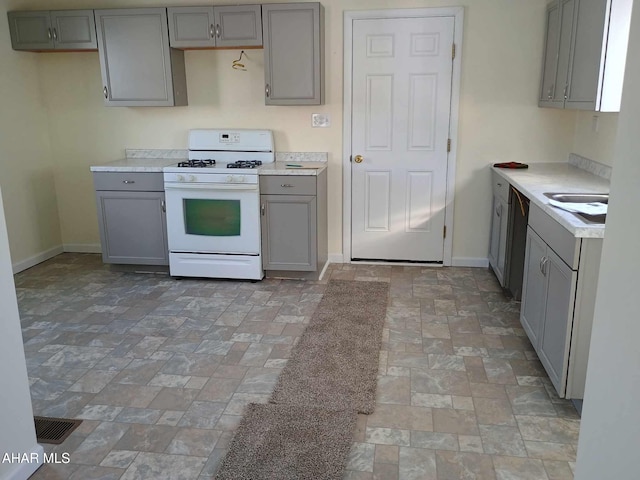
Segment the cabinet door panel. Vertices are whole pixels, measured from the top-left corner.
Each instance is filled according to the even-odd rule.
[[[95,10],[103,82],[107,89],[106,105],[134,106],[138,105],[155,106],[173,106],[173,88],[167,26],[166,9],[160,8],[143,9]]]
[[[603,35],[607,2],[602,0],[580,0],[576,6],[574,18],[574,29],[572,43],[572,52],[569,76],[569,88],[565,108],[594,110],[596,106],[596,101],[601,63],[600,63],[603,45]]]
[[[215,36],[215,26],[214,11],[213,7],[204,7],[173,7],[167,9],[169,25],[170,43],[171,47],[178,48],[194,48],[213,47],[216,45]]]
[[[506,204],[502,199],[499,200],[500,210],[499,235],[499,244],[497,261],[498,269],[501,275],[499,276],[500,284],[504,287],[505,285],[507,273],[505,269],[506,265],[507,249],[507,240],[509,223],[508,220],[509,215],[507,202]]]
[[[36,12],[8,12],[8,18],[12,43],[13,50],[49,50],[54,48],[50,17],[49,11],[40,11]]]
[[[564,398],[568,366],[570,335],[574,309],[575,289],[577,278],[577,272],[571,270],[551,249],[547,249],[547,261],[545,267],[545,272],[548,284],[544,317],[545,317],[540,340],[538,355],[559,395]]]
[[[560,19],[558,4],[554,2],[547,10],[546,14],[547,18],[547,25],[542,76],[540,96],[539,102],[540,106],[552,106],[555,84],[558,58]]]
[[[321,87],[322,63],[321,9],[319,4],[315,3],[293,4],[267,4],[262,6],[265,59],[265,76],[267,87],[266,104],[271,105],[321,104],[323,100]]]
[[[261,195],[264,212],[262,219],[262,242],[263,266],[265,270],[315,271],[317,267],[316,202],[316,196]]]
[[[530,228],[528,228],[525,256],[525,268],[524,273],[522,303],[520,317],[521,323],[536,351],[538,351],[539,338],[544,316],[544,307],[546,295],[546,279],[543,274],[541,264],[547,250],[546,243]]]
[[[489,262],[497,276],[501,284],[502,282],[502,273],[499,268],[498,257],[500,246],[500,234],[502,211],[502,206],[499,198],[494,195],[493,197],[492,212],[491,231],[489,255]]]
[[[262,32],[261,9],[261,5],[238,5],[236,6],[228,6],[214,7],[215,24],[218,26],[219,34],[216,41],[216,46],[221,47],[235,47],[262,46]]]
[[[560,28],[558,58],[558,65],[556,73],[555,86],[553,100],[557,102],[561,102],[564,106],[565,94],[568,87],[568,77],[570,53],[572,36],[572,31],[574,11],[576,0],[560,0]]]
[[[96,191],[103,259],[104,263],[129,264],[168,265],[168,250],[166,236],[166,225],[164,209],[164,192],[136,192]]]
[[[55,49],[61,49],[77,50],[82,49],[90,50],[97,49],[97,43],[94,16],[93,10],[71,10],[67,11],[51,11],[51,22],[54,29]]]

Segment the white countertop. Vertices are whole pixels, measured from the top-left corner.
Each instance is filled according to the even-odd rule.
[[[177,164],[182,159],[168,158],[128,158],[100,165],[90,166],[91,172],[162,172],[163,167]],[[268,164],[264,164],[257,170],[259,175],[293,175],[316,176],[327,168],[326,162],[277,162]],[[302,167],[287,167],[288,164],[302,165]]]
[[[93,172],[162,172],[163,167],[178,163],[182,159],[168,158],[127,158],[120,160],[100,165],[91,166],[90,169]]]
[[[284,175],[307,176],[315,176],[319,174],[327,168],[326,162],[285,162],[275,161],[277,162],[262,165],[258,171],[260,175]],[[287,165],[301,165],[301,167],[288,167]]]
[[[490,168],[527,196],[531,201],[564,227],[573,235],[580,238],[603,238],[605,229],[604,224],[589,223],[578,216],[550,205],[549,200],[544,194],[545,192],[562,193],[609,193],[610,184],[608,180],[566,163],[531,163],[528,169],[504,169],[492,167]]]

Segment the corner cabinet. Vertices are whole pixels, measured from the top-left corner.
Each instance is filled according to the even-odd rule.
[[[93,172],[98,216],[98,221],[102,250],[103,262],[114,264],[169,265],[165,210],[163,173],[131,173]]]
[[[508,274],[505,270],[508,243],[509,207],[509,191],[510,185],[506,180],[494,172],[492,172],[493,197],[490,245],[488,258],[491,267],[496,275],[501,286],[505,288]]]
[[[40,51],[64,51],[97,50],[97,43],[94,16],[94,10],[63,10],[59,11],[26,11],[8,12],[8,18],[13,50]]]
[[[236,5],[234,6],[171,7],[167,9],[169,25],[170,47],[185,49],[196,48],[258,48],[262,46],[262,32],[261,5]]]
[[[556,0],[548,5],[546,12],[546,34],[539,101],[539,106],[548,107],[609,112],[619,112],[626,57],[632,0]]]
[[[167,10],[163,8],[145,8],[141,9],[123,9],[95,10],[95,15],[103,86],[104,102],[106,106],[178,106],[187,104],[187,95],[184,56],[182,51],[170,48],[167,19]]]
[[[324,7],[319,3],[289,3],[285,4],[262,4],[262,14],[265,62],[265,104],[270,105],[319,105],[324,103]]]
[[[583,398],[599,265],[602,239],[588,238],[577,238],[536,206],[532,204],[530,208],[526,250],[521,313],[521,323],[560,397],[573,398]]]
[[[267,276],[281,276],[301,278],[317,279],[327,261],[326,169],[317,175],[266,175],[260,177],[262,247],[263,266]]]

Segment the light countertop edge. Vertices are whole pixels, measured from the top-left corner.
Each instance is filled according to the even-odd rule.
[[[528,197],[532,203],[536,205],[570,232],[576,238],[604,238],[605,225],[587,223],[578,216],[550,205],[549,200],[544,194],[545,192],[564,193],[609,193],[610,181],[567,163],[530,163],[528,169],[504,169],[493,167],[491,169]]]
[[[317,176],[327,168],[327,164],[324,162],[285,162],[275,161],[277,162],[262,165],[258,170],[259,175],[281,175],[304,176]],[[300,165],[303,167],[287,167],[288,164],[293,164]]]
[[[121,172],[125,173],[132,172],[162,172],[164,167],[178,163],[182,159],[170,158],[126,158],[117,161],[99,165],[91,166],[90,169],[93,172]]]

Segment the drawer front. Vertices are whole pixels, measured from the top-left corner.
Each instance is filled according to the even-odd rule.
[[[277,176],[260,176],[260,194],[291,195],[316,195],[316,176],[275,175]]]
[[[129,173],[125,172],[93,172],[94,184],[95,190],[124,191],[164,191],[163,172],[133,172]]]
[[[580,238],[576,238],[566,229],[537,206],[531,203],[528,220],[528,224],[567,265],[574,270],[578,269],[580,249]]]
[[[492,183],[493,193],[501,198],[508,204],[509,202],[509,193],[510,185],[508,181],[501,176],[495,172],[492,172]]]

